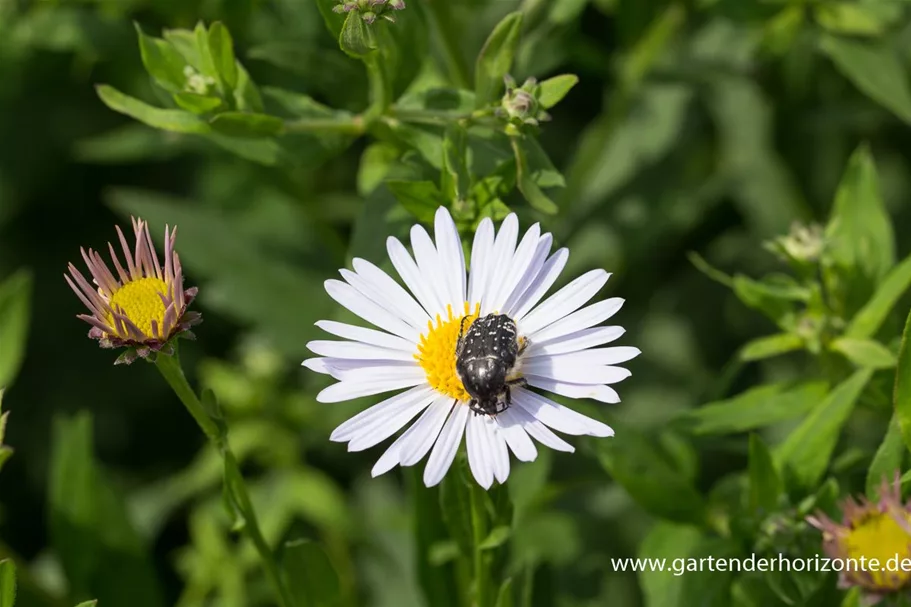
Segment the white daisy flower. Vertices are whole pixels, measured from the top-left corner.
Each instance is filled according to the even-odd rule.
[[[612,385],[630,376],[630,371],[617,365],[641,353],[634,347],[598,347],[618,339],[625,331],[620,326],[597,326],[618,312],[624,300],[611,298],[586,306],[611,276],[603,270],[591,270],[544,299],[565,266],[569,252],[564,248],[550,254],[553,239],[535,223],[520,240],[517,215],[506,216],[497,233],[491,220],[482,220],[474,237],[468,273],[458,231],[446,208],[439,208],[435,217],[435,242],[419,224],[411,228],[412,257],[398,238],[387,239],[388,256],[408,290],[368,260],[353,259],[353,271],[341,269],[342,280],[327,280],[325,289],[335,301],[380,330],[325,320],[315,324],[343,341],[313,340],[307,347],[320,357],[305,360],[303,365],[314,371],[330,375],[339,381],[319,393],[317,401],[331,403],[395,391],[400,392],[352,417],[334,430],[330,440],[348,443],[348,451],[361,451],[383,442],[420,415],[387,449],[371,471],[374,477],[399,465],[412,466],[430,453],[423,477],[427,487],[438,484],[451,466],[464,433],[470,470],[483,488],[506,481],[510,468],[509,450],[521,461],[532,461],[538,456],[534,440],[557,451],[574,452],[574,448],[554,433],[611,437],[614,430],[529,389],[536,388],[573,398],[589,398],[608,403],[620,402]],[[471,331],[474,321],[492,314],[503,315],[500,329],[484,323],[485,332]],[[500,365],[509,379],[478,371],[478,364]],[[462,377],[479,399],[473,399],[455,367],[462,332]],[[510,352],[518,358],[512,366]],[[486,382],[488,391],[479,395]]]

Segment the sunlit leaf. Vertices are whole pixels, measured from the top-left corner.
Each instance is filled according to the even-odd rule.
[[[186,88],[187,77],[184,71],[188,63],[178,50],[170,42],[144,34],[139,24],[135,24],[136,31],[138,36],[141,57],[147,72],[163,88],[173,93],[182,91]]]
[[[831,345],[832,350],[842,353],[846,358],[859,367],[867,367],[875,369],[885,369],[894,367],[897,362],[895,355],[887,348],[876,341],[864,339],[858,339],[843,337],[833,341]]]
[[[551,108],[561,101],[578,82],[579,80],[578,76],[571,74],[564,74],[547,79],[540,83],[540,90],[538,100],[541,105],[545,108]]]
[[[876,334],[901,296],[911,287],[911,255],[891,269],[868,302],[861,308],[848,325],[844,333],[845,337],[860,339],[871,338]]]
[[[503,79],[510,71],[519,41],[523,17],[521,12],[508,13],[497,25],[488,37],[477,58],[475,76],[475,104],[477,108],[483,108],[495,101],[504,85]]]
[[[32,274],[25,270],[19,270],[0,284],[0,390],[11,385],[19,370],[25,355],[26,343],[29,328],[32,287]]]
[[[866,95],[892,112],[905,122],[911,124],[911,88],[908,81],[908,75],[895,53],[882,42],[864,42],[845,37],[827,35],[821,38],[820,47],[832,60],[838,69]]]
[[[14,607],[16,599],[17,588],[16,573],[16,568],[14,562],[9,559],[0,560],[0,607]]]
[[[853,410],[857,400],[873,373],[869,368],[857,371],[850,377],[834,388],[822,402],[817,405],[801,423],[774,451],[776,463],[783,469],[787,468],[800,486],[811,487],[821,479],[828,465],[843,426]]]
[[[153,127],[169,131],[181,133],[208,133],[211,129],[208,124],[193,114],[182,110],[162,109],[147,104],[135,98],[129,96],[108,85],[97,85],[96,91],[103,102],[113,110],[131,117]]]
[[[819,404],[825,396],[827,388],[826,382],[808,382],[796,385],[780,384],[764,385],[750,389],[730,399],[711,403],[685,413],[679,420],[694,434],[721,434],[746,431],[756,429],[800,416]]]
[[[739,353],[740,358],[745,361],[754,361],[768,358],[801,349],[804,344],[802,339],[797,335],[790,333],[780,333],[773,335],[767,336],[755,339],[749,342],[742,347]]]
[[[226,91],[232,91],[236,88],[238,81],[238,74],[233,47],[233,41],[229,31],[221,22],[215,22],[210,26],[208,34],[208,42],[216,71]]]
[[[902,434],[898,414],[894,414],[889,423],[887,432],[876,452],[869,467],[866,482],[866,494],[872,500],[877,500],[880,487],[884,481],[891,483],[896,473],[901,471],[906,449],[902,439]]]

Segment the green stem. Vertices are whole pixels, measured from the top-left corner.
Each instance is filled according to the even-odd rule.
[[[280,607],[293,607],[294,603],[280,575],[271,550],[260,529],[257,517],[245,483],[241,475],[237,461],[230,447],[225,433],[205,410],[204,406],[190,385],[182,369],[178,353],[176,349],[172,356],[158,354],[154,363],[167,382],[196,421],[206,436],[221,453],[225,462],[225,481],[239,508],[245,519],[244,528],[259,553],[266,575],[278,596]]]
[[[491,112],[487,109],[478,110],[471,112],[463,112],[440,110],[412,109],[405,109],[394,107],[389,112],[390,116],[403,122],[423,123],[437,125],[446,125],[453,122],[462,122],[464,126],[491,118]]]
[[[154,363],[169,385],[176,394],[200,427],[208,439],[218,445],[223,439],[217,425],[206,412],[201,402],[187,380],[180,363],[179,354],[175,351],[174,355],[170,356],[158,353]]]
[[[356,135],[360,135],[364,133],[366,129],[364,120],[360,115],[347,118],[299,119],[285,122],[284,127],[285,133],[334,133]]]
[[[476,607],[489,607],[492,594],[490,590],[490,578],[484,552],[480,547],[487,535],[487,519],[484,502],[485,496],[483,489],[474,482],[471,482],[470,495],[472,528],[473,532],[473,549],[474,583],[476,599],[475,603]]]
[[[426,0],[426,5],[431,18],[438,33],[437,39],[441,42],[443,52],[450,74],[450,78],[457,87],[465,89],[472,89],[469,68],[460,50],[461,46],[455,36],[455,28],[448,26],[454,21],[450,9],[450,0]]]

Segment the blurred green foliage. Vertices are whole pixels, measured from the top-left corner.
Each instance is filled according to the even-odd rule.
[[[165,223],[179,225],[178,250],[206,318],[197,342],[182,349],[195,383],[217,395],[266,540],[297,606],[465,605],[478,593],[485,606],[857,605],[858,595],[837,590],[834,575],[819,573],[666,573],[622,571],[613,559],[761,555],[814,556],[821,539],[803,520],[817,508],[833,512],[839,496],[877,492],[881,479],[905,470],[911,438],[911,355],[904,320],[911,278],[910,208],[911,4],[904,0],[506,0],[410,1],[404,10],[335,12],[329,0],[0,0],[0,386],[5,392],[0,447],[0,605],[110,605],[247,606],[276,604],[254,549],[225,508],[222,461],[149,367],[112,368],[110,353],[96,350],[73,315],[81,311],[59,275],[83,245],[98,248],[130,213],[144,217],[159,237]],[[369,401],[323,406],[313,400],[324,380],[297,370],[319,318],[344,319],[321,286],[355,255],[382,263],[386,238],[430,218],[439,204],[448,206],[466,236],[480,220],[516,211],[526,224],[537,220],[572,252],[563,280],[596,266],[614,272],[609,290],[628,299],[621,321],[642,351],[617,407],[573,404],[616,428],[616,438],[579,440],[577,455],[544,452],[534,464],[516,464],[507,487],[481,493],[458,463],[439,488],[425,489],[412,469],[369,479],[371,454],[349,454],[327,440],[330,430]],[[474,561],[483,563],[484,588],[472,587]]]

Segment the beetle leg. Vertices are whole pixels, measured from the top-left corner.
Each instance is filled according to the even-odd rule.
[[[460,328],[456,346],[456,354],[457,358],[460,355],[464,345],[463,341],[464,329],[464,324],[468,317],[467,316],[463,316],[460,323]]]
[[[508,386],[512,386],[527,387],[528,383],[527,379],[523,377],[519,377],[514,379],[506,381]]]
[[[525,352],[527,348],[530,344],[530,339],[523,337],[519,337],[519,345],[517,353],[517,356],[521,356]]]

